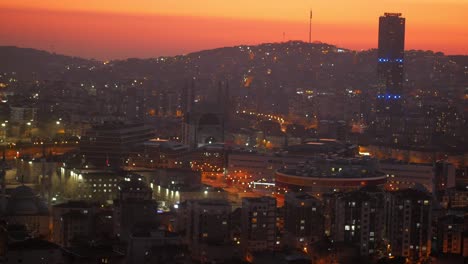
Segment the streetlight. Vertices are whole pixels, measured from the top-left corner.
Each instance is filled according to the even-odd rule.
[[[32,133],[31,132],[31,122],[28,122],[26,123],[28,127],[27,126],[27,131],[26,131],[30,138]]]
[[[2,138],[4,142],[6,139],[6,129],[7,123],[6,125],[7,121],[5,121],[5,122],[1,124],[1,126],[3,129],[3,136]]]

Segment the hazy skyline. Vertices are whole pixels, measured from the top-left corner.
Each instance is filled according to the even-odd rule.
[[[309,10],[312,6],[314,15],[312,33],[312,39],[346,48],[357,50],[373,48],[377,48],[378,17],[387,12],[400,12],[407,19],[405,48],[441,51],[447,54],[468,54],[468,33],[464,16],[468,10],[468,1],[415,0],[411,1],[351,1],[337,0],[325,2],[315,2],[300,0],[290,2],[261,0],[253,2],[245,0],[230,2],[224,2],[211,0],[199,1],[151,1],[147,0],[123,1],[69,1],[44,1],[20,0],[0,4],[0,45],[11,45],[41,49],[63,54],[100,59],[112,59],[134,57],[150,57],[183,54],[200,50],[243,44],[251,45],[268,42],[277,42],[292,40],[308,41],[308,24]]]

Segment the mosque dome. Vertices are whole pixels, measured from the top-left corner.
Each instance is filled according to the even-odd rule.
[[[34,192],[30,187],[23,185],[14,189],[11,194],[10,198],[8,202],[7,207],[8,214],[13,215],[34,215],[47,214],[48,210],[46,204]]]
[[[218,125],[220,124],[219,118],[214,114],[212,113],[207,113],[203,115],[200,118],[199,122],[199,126],[203,126]]]
[[[20,185],[22,186],[17,187],[12,191],[11,198],[16,199],[28,199],[36,197],[36,195],[32,189],[32,188],[29,187],[24,185]]]

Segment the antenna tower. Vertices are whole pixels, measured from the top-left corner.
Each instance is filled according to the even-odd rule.
[[[309,43],[313,42],[311,40],[311,35],[312,19],[313,15],[312,13],[312,9],[310,9],[310,13],[309,28]]]

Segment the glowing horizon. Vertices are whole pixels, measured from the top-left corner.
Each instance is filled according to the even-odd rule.
[[[46,1],[20,0],[11,3],[0,3],[0,45],[9,45],[40,49],[73,56],[102,59],[119,59],[131,57],[143,58],[184,54],[208,49],[239,45],[253,45],[263,43],[283,42],[283,32],[287,35],[284,41],[295,40],[308,41],[309,1],[298,0],[285,6],[283,1],[258,1],[251,3],[246,0],[241,0],[234,3],[222,3],[213,0],[195,1],[187,0],[163,2],[146,0],[118,1],[103,0],[99,1],[82,0],[77,3],[71,0],[57,1],[50,0]],[[352,50],[365,50],[377,47],[378,17],[387,12],[401,12],[406,19],[406,38],[405,49],[442,51],[447,54],[468,54],[468,31],[464,22],[464,15],[468,9],[468,1],[429,1],[415,0],[408,4],[402,0],[390,1],[386,0],[375,3],[369,0],[364,0],[357,4],[342,0],[334,0],[328,3],[318,3],[313,6],[314,18],[312,28],[312,39]],[[329,8],[340,4],[341,8]]]

